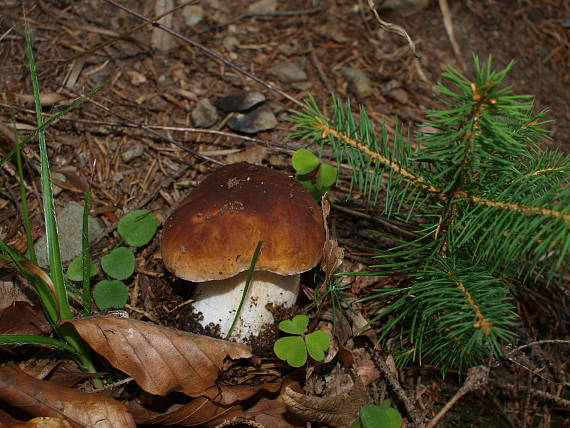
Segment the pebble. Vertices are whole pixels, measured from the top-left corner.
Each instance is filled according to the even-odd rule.
[[[410,16],[419,12],[428,6],[431,0],[384,0],[381,6],[381,10],[392,10],[404,17]]]
[[[52,179],[55,179],[62,182],[66,182],[67,180],[66,176],[64,174],[57,172],[53,172],[51,175]],[[60,194],[62,190],[62,188],[52,183],[52,190],[53,196],[56,196]]]
[[[62,261],[67,262],[80,255],[82,251],[82,236],[83,206],[74,201],[69,201],[56,217],[58,226],[58,235]],[[34,246],[38,260],[38,264],[44,267],[48,266],[48,258],[46,246],[46,237],[44,234],[37,242]],[[103,230],[102,226],[96,218],[90,216],[88,220],[89,231],[88,236],[89,242],[92,242]]]
[[[239,47],[240,44],[238,39],[234,36],[228,36],[223,39],[223,45],[226,50],[231,51],[232,51]]]
[[[278,62],[269,69],[270,74],[274,76],[283,83],[298,82],[307,80],[307,75],[303,69],[295,62]]]
[[[263,93],[259,91],[245,91],[239,93],[226,96],[219,99],[217,103],[218,107],[225,112],[243,112],[265,101],[266,99]]]
[[[134,141],[130,143],[128,148],[121,154],[123,161],[127,163],[134,159],[138,158],[142,156],[144,152],[144,147],[142,143],[138,141]]]
[[[266,108],[262,107],[254,110],[246,114],[238,113],[234,113],[228,122],[228,127],[233,130],[247,134],[254,134],[263,131],[273,129],[277,124],[277,120],[273,112]]]
[[[204,11],[202,7],[197,5],[187,7],[182,10],[182,14],[186,25],[190,27],[194,26],[201,22],[204,16]]]
[[[277,8],[277,0],[259,0],[248,7],[248,12],[254,14],[261,14],[274,13]]]
[[[139,86],[145,83],[146,83],[147,80],[145,75],[137,71],[127,71],[127,75],[129,79],[131,84],[134,86]]]
[[[361,70],[349,68],[350,69],[345,70],[343,74],[348,80],[349,84],[348,88],[350,92],[359,98],[364,98],[369,97],[372,93],[372,89],[370,80],[365,72]]]
[[[402,104],[407,104],[409,100],[409,96],[407,92],[403,89],[402,88],[398,88],[388,93],[388,96],[392,98],[398,102]]]
[[[218,113],[216,109],[209,99],[206,98],[200,101],[191,113],[191,118],[193,123],[195,127],[200,128],[208,128],[215,124],[219,117]]]

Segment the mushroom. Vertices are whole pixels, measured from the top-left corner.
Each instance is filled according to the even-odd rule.
[[[266,306],[271,303],[276,306],[291,307],[296,303],[300,281],[300,274],[313,268],[320,260],[325,239],[324,221],[319,207],[303,186],[289,176],[275,170],[242,162],[221,167],[210,175],[182,202],[168,219],[163,230],[162,255],[166,267],[175,275],[185,280],[195,282],[194,308],[203,314],[202,325],[219,325],[221,335],[225,336],[229,330],[241,299],[252,258],[259,241],[263,241],[263,246],[255,267],[255,272],[231,339],[243,342],[251,335],[256,335],[267,325],[273,323],[273,316]]]

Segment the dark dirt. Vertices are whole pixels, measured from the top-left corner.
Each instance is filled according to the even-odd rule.
[[[25,22],[30,28],[41,89],[53,99],[44,101],[46,118],[64,109],[71,101],[109,78],[109,83],[92,99],[48,129],[47,140],[52,168],[67,177],[56,203],[58,209],[71,200],[82,202],[88,183],[93,189],[92,213],[108,228],[92,249],[96,258],[118,243],[115,224],[123,214],[142,207],[158,214],[162,222],[176,205],[217,163],[254,162],[291,172],[290,153],[304,145],[286,140],[292,125],[279,113],[277,128],[253,136],[259,141],[179,130],[192,127],[191,111],[204,97],[212,100],[244,90],[259,90],[284,108],[299,108],[293,102],[179,40],[167,54],[154,51],[151,45],[151,29],[132,16],[104,1],[14,1],[0,3],[0,156],[14,148],[9,105],[14,104],[15,119],[23,135],[32,130],[35,123],[24,37]],[[570,30],[562,27],[570,12],[568,0],[520,0],[450,1],[451,20],[460,51],[459,57],[455,56],[436,0],[420,13],[404,18],[392,12],[381,17],[404,27],[415,42],[419,61],[428,81],[422,81],[413,65],[413,57],[403,37],[380,30],[364,0],[279,1],[278,13],[267,16],[247,16],[248,0],[228,1],[201,1],[206,17],[195,27],[180,26],[180,32],[263,80],[274,83],[290,96],[301,101],[311,92],[325,111],[329,103],[329,88],[344,98],[350,94],[343,72],[348,66],[366,71],[372,80],[372,96],[359,100],[376,122],[400,120],[409,131],[424,119],[423,109],[437,107],[432,91],[446,65],[454,65],[470,76],[473,52],[483,59],[491,54],[497,70],[515,59],[515,65],[507,80],[518,94],[535,94],[537,109],[550,108],[551,138],[542,145],[570,153]],[[533,350],[526,355],[527,360],[504,364],[486,390],[464,398],[441,426],[562,426],[570,413],[551,397],[563,397],[569,369],[554,346],[542,348],[539,360]],[[202,329],[191,307],[188,285],[166,273],[160,258],[159,239],[138,254],[136,275],[130,286],[130,316],[195,332],[216,334]],[[346,204],[342,185],[332,194],[333,208],[329,223],[350,261],[370,262],[369,254],[359,248],[363,245],[374,245],[374,236],[366,231],[383,227],[374,214],[362,206]],[[568,338],[567,295],[530,289],[522,293],[521,307],[526,325],[521,331],[523,343],[541,338]],[[443,382],[436,369],[411,367],[402,373],[401,383],[431,417],[457,390],[462,381],[452,373]],[[25,251],[26,243],[21,222],[16,166],[12,160],[0,166],[0,236],[19,251]],[[28,147],[26,176],[35,238],[43,233],[37,148]],[[277,61],[301,59],[311,85],[309,92],[292,83],[279,83],[268,71]],[[268,358],[277,332],[275,325],[252,345]],[[154,16],[153,2],[126,0],[122,3],[147,16]],[[124,160],[122,154],[142,143],[143,154],[131,160]],[[239,46],[230,52],[223,44],[228,35],[236,38]],[[230,132],[222,116],[212,129]],[[534,378],[525,367],[543,374]],[[174,13],[175,21],[182,21],[179,11]],[[289,312],[278,315],[280,320],[290,316]],[[202,153],[201,159],[186,149]],[[546,399],[535,391],[551,394]]]

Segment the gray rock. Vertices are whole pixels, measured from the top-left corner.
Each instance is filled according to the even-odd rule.
[[[262,102],[266,99],[263,93],[256,91],[246,91],[226,96],[219,99],[217,103],[218,107],[225,112],[242,112],[247,110]]]
[[[238,39],[234,36],[228,36],[223,39],[223,45],[226,50],[231,51],[239,47],[240,44]]]
[[[405,17],[410,16],[419,12],[428,6],[431,0],[384,0],[381,6],[380,10],[392,10]]]
[[[195,127],[200,128],[208,128],[215,124],[219,117],[218,113],[216,109],[212,104],[207,98],[200,101],[194,109],[191,114],[192,121]]]
[[[142,156],[144,152],[144,148],[143,144],[137,141],[133,141],[133,142],[129,144],[129,146],[121,155],[122,158],[124,162],[129,162],[132,160]]]
[[[277,7],[277,0],[259,0],[248,7],[248,12],[254,14],[261,14],[272,13],[276,11]]]
[[[277,119],[271,110],[267,108],[261,107],[246,114],[236,113],[232,116],[228,122],[228,127],[233,130],[247,134],[254,134],[261,131],[273,129],[277,124]]]
[[[364,71],[356,69],[349,68],[342,74],[348,79],[349,85],[348,90],[359,98],[365,98],[372,95],[372,90],[371,83],[367,75]]]
[[[297,62],[279,62],[272,66],[269,70],[270,73],[283,83],[298,82],[307,80],[307,75]]]
[[[202,7],[197,5],[186,7],[182,10],[182,14],[186,25],[190,27],[194,26],[201,22],[204,16],[204,11]]]
[[[51,175],[52,179],[55,179],[62,182],[66,182],[67,180],[66,176],[64,174],[57,172],[53,172]],[[53,196],[56,196],[60,194],[62,190],[62,188],[52,183],[52,190]]]
[[[62,260],[64,263],[69,261],[82,254],[82,234],[83,206],[71,200],[56,217],[57,218],[59,242]],[[42,236],[34,246],[40,266],[48,266],[48,258],[46,246],[46,237]],[[89,217],[88,225],[89,229],[88,239],[91,243],[103,230],[102,226],[96,218]]]

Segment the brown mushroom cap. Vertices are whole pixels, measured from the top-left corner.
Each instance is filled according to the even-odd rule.
[[[242,162],[221,167],[206,178],[187,198],[183,200],[165,224],[162,241],[162,257],[167,268],[177,276],[186,280],[198,282],[228,278],[248,269],[258,242],[263,240],[263,248],[256,265],[256,270],[264,270],[283,275],[297,274],[308,270],[315,266],[320,260],[325,239],[325,233],[321,209],[301,184],[284,174],[275,170]]]

